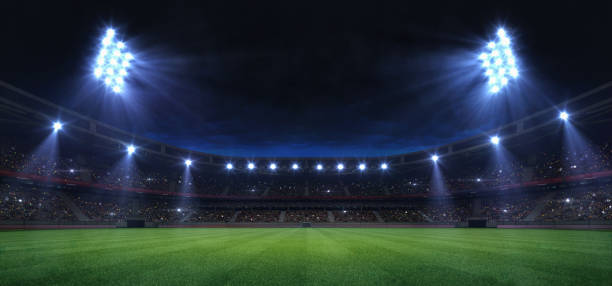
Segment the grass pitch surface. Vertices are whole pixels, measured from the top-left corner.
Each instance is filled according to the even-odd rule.
[[[300,229],[247,228],[243,229],[122,229],[11,231],[0,232],[0,285],[289,285],[612,285],[612,232],[598,231],[477,229],[372,229],[365,228],[327,229]]]

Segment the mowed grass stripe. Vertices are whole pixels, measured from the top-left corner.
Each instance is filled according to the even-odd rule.
[[[125,229],[0,232],[0,285],[100,285],[373,285],[428,285],[451,284],[478,285],[609,285],[609,278],[612,273],[612,232],[582,231],[468,229],[256,229]]]

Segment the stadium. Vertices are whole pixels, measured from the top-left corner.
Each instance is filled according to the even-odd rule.
[[[233,27],[227,17],[250,19],[248,10],[270,16],[287,13],[301,23],[317,14],[330,26],[303,28],[323,38],[335,38],[333,25],[358,20],[335,13],[347,7],[327,7],[331,13],[310,14],[296,8],[254,8],[246,4],[235,17],[235,8],[213,7],[219,20],[202,21],[204,7],[196,6],[170,9],[169,27],[194,27],[212,38],[220,28],[215,48],[204,50],[201,42],[166,47],[193,49],[198,54],[224,48],[213,61],[184,56],[184,62],[197,62],[194,66],[168,60],[170,52],[145,51],[142,38],[171,37],[163,33],[164,19],[153,25],[134,15],[134,9],[92,11],[80,6],[85,15],[114,18],[111,23],[72,19],[56,20],[91,25],[63,38],[71,44],[50,44],[49,53],[31,57],[36,64],[44,57],[56,57],[62,67],[23,67],[32,74],[19,72],[29,50],[15,36],[15,45],[0,78],[0,285],[322,285],[610,285],[612,274],[612,86],[610,70],[593,71],[592,80],[582,84],[554,81],[564,92],[532,92],[539,83],[529,60],[529,36],[515,37],[520,31],[496,24],[480,42],[468,41],[468,65],[463,62],[435,72],[461,76],[433,84],[431,93],[421,91],[385,97],[389,89],[360,82],[374,79],[347,80],[322,67],[299,41],[301,60],[283,50],[263,48],[257,38],[283,39],[283,29],[270,35],[249,30],[250,20]],[[325,73],[324,90],[330,82],[343,83],[331,91],[373,89],[348,99],[302,94],[299,87],[321,83],[309,73]],[[355,149],[334,137],[358,138],[374,129],[400,145],[366,143]],[[240,68],[219,67],[211,63],[250,65],[252,52],[269,61],[255,69],[264,75],[236,76]],[[277,56],[290,63],[270,82],[291,82],[281,88],[268,86],[269,66]],[[363,25],[371,26],[383,21],[382,10],[367,6],[348,12],[373,17]],[[439,101],[428,107],[421,102],[450,92],[465,96],[464,101]],[[394,106],[420,117],[418,122],[397,120],[389,114]],[[232,29],[255,33],[237,53]],[[427,25],[414,20],[404,32],[417,41]],[[211,136],[210,130],[241,129],[239,145],[227,134]],[[310,120],[282,118],[277,104]],[[231,88],[211,74],[231,71]],[[291,143],[294,137],[312,142],[279,147],[275,137]],[[84,46],[84,59],[74,59],[73,43]],[[367,48],[348,48],[347,52],[368,58]],[[216,122],[214,109],[234,111]],[[538,34],[526,19],[521,34]],[[347,120],[333,114],[352,111],[358,119]],[[136,27],[126,28],[130,20],[147,32],[134,37]],[[282,93],[283,98],[258,96],[260,91]],[[487,98],[480,110],[470,98]],[[550,56],[548,71],[555,71],[557,58]],[[29,26],[5,25],[6,29],[30,30]],[[449,133],[444,140],[429,140],[441,132]],[[547,40],[532,48],[550,49]],[[369,102],[364,109],[353,107],[361,100]],[[26,8],[14,7],[13,20]],[[30,25],[43,23],[48,12],[39,12],[42,18]],[[410,61],[416,71],[429,69]],[[373,97],[383,97],[384,111]],[[321,49],[338,49],[332,41]],[[292,45],[292,36],[287,36],[282,45]],[[249,109],[256,109],[260,117],[252,118]],[[415,137],[411,147],[402,137]],[[339,71],[351,74],[350,63]],[[602,49],[611,47],[608,39],[600,44]],[[451,42],[436,37],[435,45]],[[337,119],[314,123],[318,117]],[[295,29],[292,19],[282,23]],[[350,38],[348,28],[338,33]],[[402,96],[413,100],[402,106]],[[526,108],[518,98],[529,98]],[[567,75],[580,79],[581,71]],[[397,76],[382,68],[384,76]],[[216,21],[234,28],[215,26]],[[95,33],[69,40],[74,35]],[[593,52],[597,59],[610,58]],[[431,58],[418,51],[418,58]],[[248,94],[239,100],[242,89]],[[423,76],[415,76],[420,86]]]

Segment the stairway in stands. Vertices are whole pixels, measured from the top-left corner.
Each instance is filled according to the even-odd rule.
[[[328,222],[333,223],[335,222],[335,216],[334,216],[332,211],[327,211],[328,218]]]
[[[62,191],[58,191],[58,194],[70,209],[79,221],[92,221],[92,219],[91,219],[85,215],[82,211],[74,202],[70,197]]]
[[[384,219],[382,217],[379,213],[378,211],[374,210],[373,213],[375,216],[377,220],[377,222],[382,223],[384,223]]]
[[[421,211],[419,210],[416,211],[428,222],[432,222],[431,218],[430,218]]]
[[[241,212],[242,211],[236,211],[232,217],[230,221],[230,223],[235,223],[238,216]]]
[[[536,201],[537,203],[536,207],[522,220],[524,221],[535,221],[535,220],[542,212],[546,206],[546,203],[554,197],[556,193],[552,192],[552,193],[547,194]]]
[[[280,212],[279,218],[279,222],[281,223],[285,222],[286,212],[285,210],[284,210]]]

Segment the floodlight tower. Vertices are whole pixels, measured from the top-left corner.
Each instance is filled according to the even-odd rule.
[[[489,92],[495,94],[499,92],[508,85],[510,80],[518,78],[519,72],[517,67],[516,58],[512,49],[511,42],[511,38],[503,28],[498,28],[496,35],[496,40],[489,42],[485,48],[486,51],[481,53],[478,58],[482,63],[484,74],[488,81]]]
[[[125,43],[119,40],[114,29],[108,27],[101,41],[98,55],[96,59],[93,71],[95,78],[103,81],[105,86],[113,92],[118,94],[124,90],[125,78],[128,74],[128,70],[134,58],[133,54],[128,51]]]

